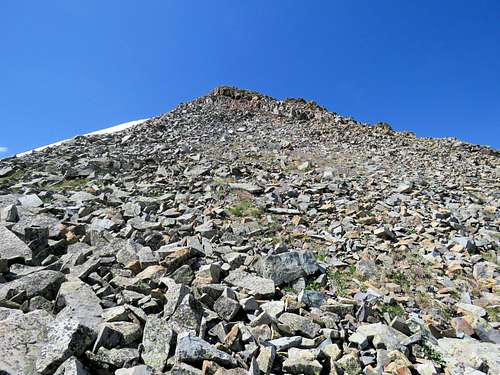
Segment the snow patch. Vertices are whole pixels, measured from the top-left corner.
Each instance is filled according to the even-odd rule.
[[[136,120],[124,123],[114,126],[82,135],[84,136],[99,135],[116,133],[127,129],[140,124],[148,120],[149,119],[142,119],[140,120]],[[31,153],[35,151],[40,151],[50,147],[54,147],[63,143],[69,141],[69,138],[64,140],[60,141],[47,145],[35,148],[35,149],[20,153],[15,156],[20,157]],[[7,151],[7,148],[3,151],[1,146],[0,148],[0,152],[3,152]]]

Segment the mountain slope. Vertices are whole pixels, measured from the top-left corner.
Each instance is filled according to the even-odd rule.
[[[0,369],[22,374],[35,367],[40,373],[53,373],[58,368],[76,366],[107,375],[122,367],[145,364],[159,373],[211,373],[367,373],[430,374],[445,371],[458,374],[474,369],[491,374],[500,372],[498,327],[499,151],[448,139],[417,138],[413,133],[394,132],[388,124],[366,125],[301,99],[278,100],[250,91],[220,86],[210,94],[120,132],[79,137],[52,148],[0,161],[0,200],[3,242],[0,246],[0,298],[5,329],[0,328]],[[15,352],[12,346],[26,348],[27,356]],[[27,337],[30,329],[37,338]]]

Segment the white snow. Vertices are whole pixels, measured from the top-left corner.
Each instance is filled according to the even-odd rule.
[[[149,119],[142,119],[140,120],[136,120],[124,123],[114,126],[82,135],[85,136],[96,135],[109,134],[119,132],[127,129],[142,123]],[[34,151],[40,151],[47,148],[59,145],[65,142],[69,141],[69,139],[59,141],[51,144],[35,148],[35,149],[20,153],[15,156],[20,157],[28,154]]]

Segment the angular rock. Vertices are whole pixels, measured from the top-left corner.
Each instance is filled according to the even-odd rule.
[[[153,316],[149,316],[145,326],[142,343],[144,349],[141,355],[144,363],[159,372],[163,371],[166,365],[168,359],[171,346],[174,335],[172,330],[168,328],[168,324],[166,321]]]
[[[317,272],[319,268],[313,254],[308,251],[290,251],[285,253],[263,257],[258,266],[259,272],[262,277],[271,279],[279,286],[293,281],[301,277],[311,275]]]
[[[225,282],[231,285],[246,289],[252,294],[258,297],[268,297],[274,295],[275,291],[275,284],[272,279],[259,277],[243,271],[236,270],[232,272],[225,278]]]
[[[293,334],[298,333],[304,335],[308,337],[313,338],[318,335],[319,331],[321,327],[310,319],[296,314],[290,313],[284,313],[279,316],[278,320],[282,323],[288,326],[292,331]]]
[[[235,359],[223,351],[217,349],[212,345],[202,339],[190,334],[186,334],[184,335],[180,335],[177,342],[176,355],[179,361],[189,363],[200,363],[205,360],[214,361],[222,366],[231,367],[236,367],[237,363]]]
[[[4,226],[0,225],[0,259],[5,259],[11,264],[15,262],[20,262],[24,263],[32,259],[32,252],[30,248],[13,233]]]

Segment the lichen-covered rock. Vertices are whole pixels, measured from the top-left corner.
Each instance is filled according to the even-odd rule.
[[[166,321],[153,316],[147,318],[148,319],[144,328],[143,339],[142,338],[143,351],[141,355],[145,364],[150,366],[157,371],[160,372],[165,368],[170,351],[174,335],[173,331],[169,328],[169,325]]]

